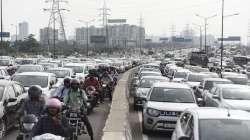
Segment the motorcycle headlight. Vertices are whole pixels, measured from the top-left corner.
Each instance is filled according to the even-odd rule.
[[[158,117],[160,115],[160,111],[155,109],[149,108],[147,110],[147,114],[153,117]]]
[[[106,84],[101,85],[104,87],[105,87],[108,85]]]
[[[25,130],[30,131],[32,130],[35,124],[36,123],[23,123],[23,126]]]

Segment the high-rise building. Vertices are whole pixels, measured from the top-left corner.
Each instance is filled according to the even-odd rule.
[[[19,40],[23,40],[22,41],[26,39],[24,38],[27,38],[29,34],[29,32],[28,23],[26,22],[23,22],[19,23],[19,35],[18,36]]]
[[[136,42],[139,42],[139,38],[140,34],[141,31],[141,36],[142,42],[145,38],[145,29],[138,26],[125,24],[121,24],[123,25],[112,25],[108,26],[108,33],[109,45],[114,46],[136,46]],[[88,34],[89,38],[87,36],[87,28],[84,27],[76,29],[76,40],[78,44],[82,45],[86,45],[87,41],[87,37],[89,40],[89,44],[91,44],[90,39],[91,36],[106,36],[105,32],[105,28],[99,28],[92,26],[89,28]]]
[[[56,28],[55,30],[51,28],[46,27],[41,29],[40,30],[40,43],[44,45],[53,44],[54,36],[54,32],[55,34],[55,41],[58,42],[58,31]]]

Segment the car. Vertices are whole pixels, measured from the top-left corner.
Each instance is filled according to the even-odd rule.
[[[183,112],[181,116],[178,120],[176,126],[176,127],[172,135],[171,140],[247,140],[249,139],[250,127],[250,113],[244,111],[218,108],[194,108],[192,109],[188,109]]]
[[[42,72],[22,72],[24,73],[19,73],[15,75],[14,76],[12,80],[15,81],[20,82],[26,89],[27,90],[30,86],[35,85],[37,85],[41,87],[43,91],[43,93],[46,97],[50,97],[53,90],[56,90],[56,87],[53,86],[56,85],[57,81],[56,75],[52,73]]]
[[[248,84],[248,76],[245,74],[236,73],[232,72],[223,72],[222,75],[222,77],[230,80],[235,84],[246,85]]]
[[[192,72],[194,73],[189,73],[186,80],[186,84],[188,85],[192,88],[196,89],[200,84],[200,81],[201,83],[203,79],[207,78],[211,78],[211,76],[207,74],[199,73]]]
[[[217,73],[213,72],[201,72],[199,73],[210,75],[212,79],[213,78],[219,78],[219,75]]]
[[[47,71],[47,72],[52,73],[54,73],[55,74],[57,79],[58,79],[58,83],[63,83],[64,78],[68,77],[69,78],[75,78],[74,73],[72,68],[65,68],[60,67],[56,68],[49,68]]]
[[[81,80],[85,80],[84,79],[88,74],[88,70],[86,65],[81,63],[68,63],[63,66],[66,68],[72,68],[74,72],[74,74],[76,77],[77,78]]]
[[[20,108],[22,104],[22,103],[27,97],[27,93],[22,85],[17,82],[13,81],[5,80],[0,80],[0,129],[0,139],[3,139],[3,137],[9,129],[13,127],[19,123],[18,121],[20,118],[19,114],[17,114],[17,112]]]
[[[44,67],[41,65],[19,65],[17,70],[16,73],[29,72],[43,72],[44,71]]]
[[[169,80],[168,78],[161,76],[144,76],[139,82],[139,84],[137,88],[136,87],[136,92],[134,98],[134,109],[136,110],[139,108],[137,107],[142,107],[143,105],[143,101],[145,101],[147,96],[147,94],[153,84],[157,82],[168,82]]]
[[[203,80],[198,87],[195,92],[196,97],[198,97],[202,98],[202,97],[204,93],[205,92],[210,91],[215,85],[216,84],[233,84],[233,82],[227,79],[217,78],[207,78],[203,79]]]
[[[143,78],[141,77],[148,76],[162,76],[161,72],[148,71],[144,71],[140,73],[139,72],[138,79],[140,80]]]
[[[185,84],[169,82],[158,82],[160,83],[155,83],[151,88],[148,94],[147,99],[143,106],[142,121],[143,119],[142,123],[143,133],[147,134],[151,131],[173,131],[175,127],[177,119],[184,110],[188,108],[193,108],[198,107],[194,94],[191,88]]]
[[[178,69],[174,74],[172,81],[173,82],[182,82],[186,80],[184,79],[187,79],[188,74],[192,72],[186,69]]]
[[[203,98],[204,100],[205,106],[212,107],[219,107],[224,108],[237,109],[250,111],[250,87],[246,85],[228,84],[217,84],[211,91],[206,93]]]

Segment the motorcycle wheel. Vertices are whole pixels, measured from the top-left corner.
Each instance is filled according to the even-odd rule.
[[[4,135],[5,137],[7,126],[6,128],[6,124],[4,120],[0,120],[0,140],[3,140]]]

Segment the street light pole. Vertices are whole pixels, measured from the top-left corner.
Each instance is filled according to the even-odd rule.
[[[89,57],[89,23],[87,21],[86,23],[87,33],[86,31],[87,35],[87,57]]]
[[[224,42],[224,0],[222,0],[222,23],[221,38],[221,71],[222,73],[223,65],[222,67],[223,59],[224,46],[223,42],[224,44],[223,40]],[[222,79],[222,75],[221,73],[221,77]]]
[[[200,25],[194,24],[194,23],[192,24],[198,27],[199,27],[200,35],[200,51],[202,51],[202,26]]]
[[[2,0],[1,1],[1,46],[3,49],[3,4]]]

